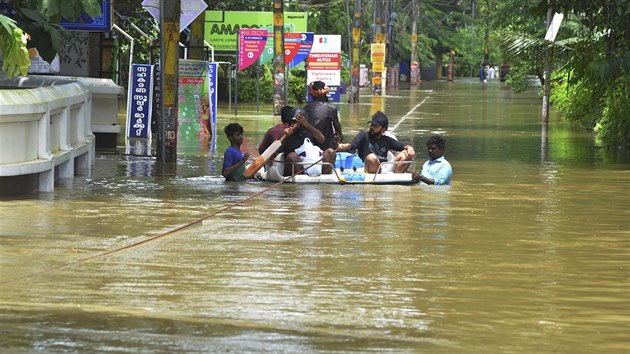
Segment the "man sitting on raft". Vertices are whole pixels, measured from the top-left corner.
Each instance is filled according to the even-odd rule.
[[[370,124],[370,128],[368,132],[362,131],[357,134],[351,143],[347,143],[339,144],[337,151],[346,151],[352,149],[357,149],[358,154],[364,163],[364,171],[370,173],[376,173],[379,169],[380,164],[387,161],[387,155],[389,150],[400,151],[395,156],[393,162],[412,161],[415,155],[415,152],[412,146],[402,143],[395,139],[383,134],[387,131],[388,125],[388,118],[383,112],[379,111],[372,116]],[[400,163],[395,165],[395,173],[402,173],[407,171],[409,167],[410,163]]]

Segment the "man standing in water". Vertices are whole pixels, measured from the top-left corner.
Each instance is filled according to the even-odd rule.
[[[343,141],[342,131],[336,107],[329,103],[327,95],[330,91],[322,81],[314,81],[309,86],[309,93],[313,100],[304,106],[309,122],[312,125],[324,135],[324,141],[316,144],[324,153],[324,161],[335,161],[336,157],[335,150],[339,142]],[[324,174],[332,173],[332,166],[325,164],[322,169]]]
[[[337,151],[344,151],[352,149],[356,149],[359,156],[364,162],[364,168],[367,173],[376,173],[379,169],[380,164],[387,161],[387,157],[389,150],[400,151],[393,159],[394,162],[412,161],[415,155],[413,147],[398,141],[390,136],[383,134],[387,131],[388,125],[388,118],[383,112],[379,111],[372,116],[370,124],[370,128],[368,132],[362,131],[358,133],[351,143],[339,144]],[[406,172],[409,167],[409,163],[401,163],[395,165],[395,173],[401,173]]]
[[[412,179],[419,182],[423,185],[450,185],[451,182],[452,168],[449,162],[445,159],[443,155],[445,147],[445,141],[443,137],[439,135],[431,135],[426,143],[429,159],[424,164],[420,174],[414,171],[412,175]]]

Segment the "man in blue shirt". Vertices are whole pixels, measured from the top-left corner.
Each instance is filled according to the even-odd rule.
[[[412,179],[419,182],[423,185],[450,185],[451,182],[452,168],[449,162],[443,156],[445,145],[445,141],[443,137],[439,135],[432,135],[427,141],[426,145],[428,150],[429,158],[424,164],[421,173],[413,172]]]

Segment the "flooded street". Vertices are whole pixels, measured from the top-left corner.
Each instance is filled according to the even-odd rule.
[[[416,169],[426,160],[425,139],[434,132],[446,137],[445,155],[453,167],[452,187],[377,185],[277,185],[265,182],[225,183],[221,175],[222,155],[228,143],[221,129],[234,120],[245,127],[245,149],[257,157],[257,146],[267,128],[277,123],[268,106],[238,105],[238,116],[221,106],[216,150],[199,140],[182,141],[175,175],[161,178],[155,171],[154,158],[123,155],[124,147],[115,151],[98,151],[92,177],[60,180],[53,191],[0,201],[0,344],[5,352],[259,353],[372,352],[629,353],[630,349],[630,157],[629,151],[595,147],[589,132],[569,126],[552,114],[547,143],[541,140],[541,100],[534,91],[516,94],[501,83],[455,82],[423,82],[416,90],[402,89],[374,98],[365,90],[358,105],[340,104],[340,114],[346,142],[368,125],[369,116],[379,109],[387,113],[394,135],[416,147]],[[157,236],[163,236],[127,249],[120,248]],[[262,192],[259,196],[232,207],[235,203]]]

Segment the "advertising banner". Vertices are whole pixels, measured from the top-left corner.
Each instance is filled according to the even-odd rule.
[[[287,66],[297,55],[300,48],[302,33],[290,32],[286,32],[284,35],[284,62]]]
[[[153,89],[153,65],[139,64],[133,64],[131,70],[128,87],[127,121],[127,138],[150,138],[151,132],[152,99]]]
[[[341,35],[314,35],[313,45],[307,59],[307,82],[310,83],[314,81],[323,81],[330,88],[331,92],[329,95],[330,101],[339,102],[339,87],[341,84]]]
[[[300,44],[297,54],[288,64],[289,68],[295,67],[306,59],[311,50],[313,45],[314,35],[312,32],[304,32],[306,33],[301,33],[301,37]]]
[[[239,34],[239,53],[238,70],[243,70],[255,62],[263,52],[268,38],[267,37],[268,34],[266,29],[240,29]]]
[[[218,63],[212,63],[208,62],[206,71],[207,75],[207,79],[208,93],[208,107],[209,121],[211,126],[211,130],[213,139],[213,151],[216,146],[216,138],[217,134],[216,130],[217,120],[217,89],[218,67]]]
[[[206,77],[206,61],[188,60],[180,59],[178,73],[179,77],[178,106],[179,135],[182,140],[190,139],[205,131],[203,124],[203,109],[201,99],[202,95],[207,92]]]
[[[228,11],[205,11],[205,21],[204,38],[209,44],[213,46],[216,54],[233,54],[237,52],[237,34],[241,28],[249,28],[254,29],[263,28],[270,26],[273,30],[273,12],[250,12]],[[285,32],[307,32],[307,19],[308,17],[306,12],[284,12]]]

